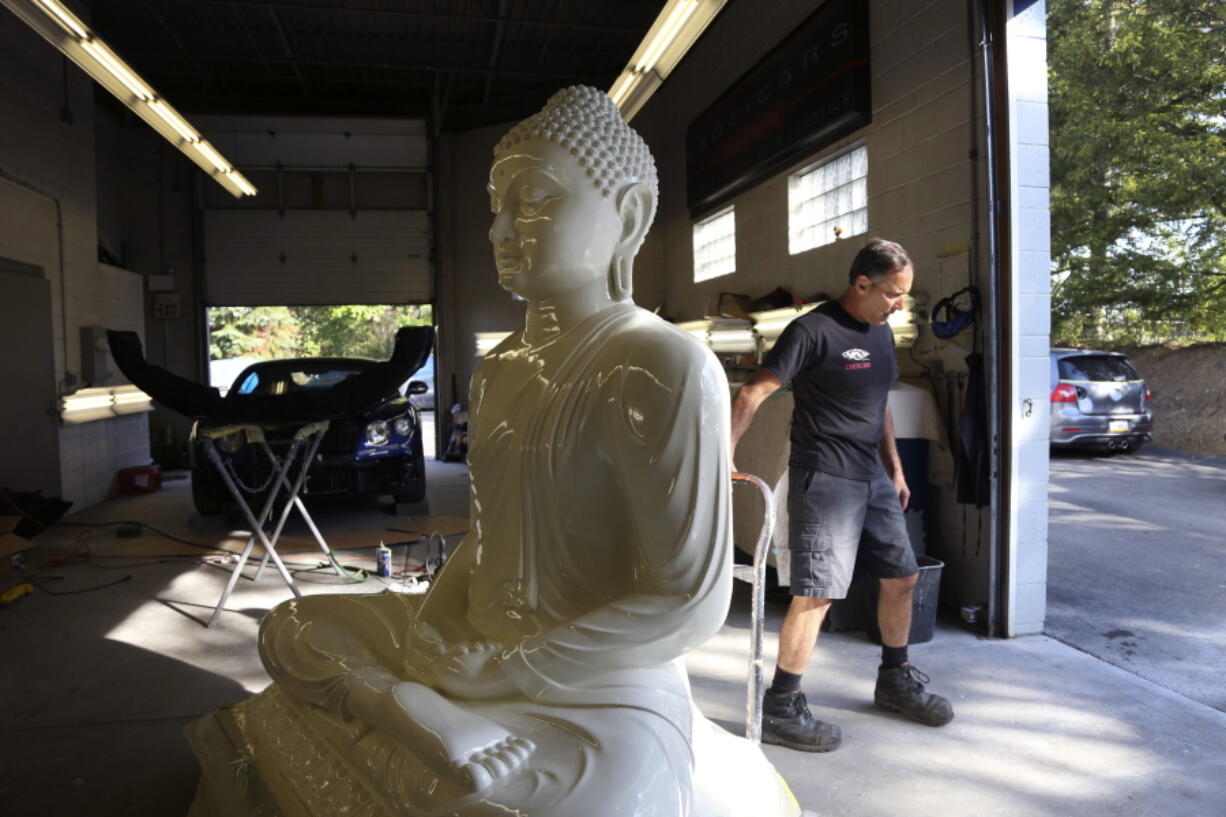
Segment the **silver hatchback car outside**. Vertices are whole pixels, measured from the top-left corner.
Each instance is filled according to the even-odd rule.
[[[1154,414],[1150,389],[1123,353],[1073,348],[1052,348],[1050,355],[1051,377],[1051,446],[1059,448],[1093,448],[1124,452],[1136,449],[1153,438]]]

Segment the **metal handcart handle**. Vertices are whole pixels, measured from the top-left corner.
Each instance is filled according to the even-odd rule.
[[[764,682],[763,659],[765,571],[769,545],[775,525],[776,514],[773,490],[760,478],[752,474],[733,472],[732,477],[734,486],[737,482],[747,483],[757,487],[763,498],[765,509],[762,527],[754,549],[752,565],[734,565],[734,577],[752,584],[751,631],[751,654],[746,709],[746,737],[756,743],[761,741],[762,701]]]

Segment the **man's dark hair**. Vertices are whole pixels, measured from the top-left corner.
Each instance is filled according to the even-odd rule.
[[[879,238],[871,238],[854,258],[849,273],[849,283],[854,284],[861,275],[868,277],[873,284],[880,283],[886,277],[911,263],[911,259],[902,246],[894,242]]]

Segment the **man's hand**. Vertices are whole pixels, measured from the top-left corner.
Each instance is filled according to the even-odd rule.
[[[898,494],[901,507],[904,511],[908,506],[911,493],[906,481],[903,471],[900,467],[892,476],[892,482]]]

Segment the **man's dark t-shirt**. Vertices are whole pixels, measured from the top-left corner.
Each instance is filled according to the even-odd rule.
[[[885,407],[889,390],[898,375],[892,330],[887,326],[862,323],[850,315],[833,299],[789,323],[764,360],[763,367],[786,382],[791,382],[795,400],[790,434],[791,446],[789,465],[851,479],[873,479],[883,468],[877,449],[883,433]]]

